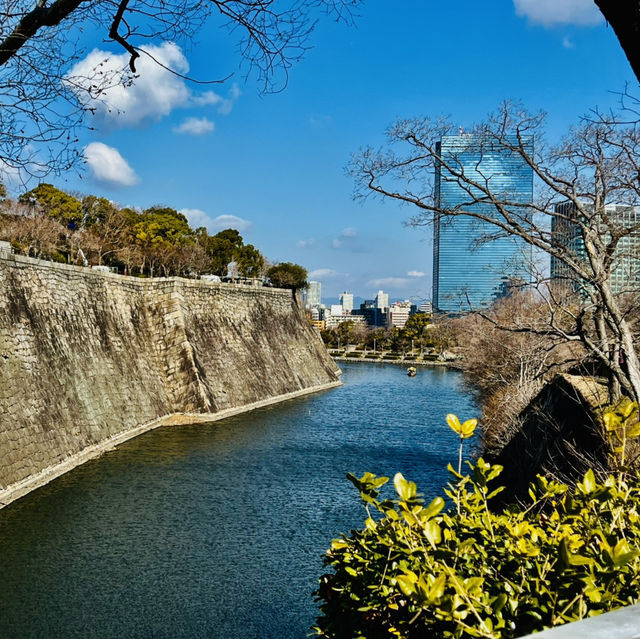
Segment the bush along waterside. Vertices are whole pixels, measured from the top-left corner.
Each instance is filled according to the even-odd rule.
[[[510,638],[596,615],[640,601],[640,481],[637,473],[624,472],[624,453],[627,440],[638,436],[637,407],[628,401],[603,414],[603,426],[617,442],[614,453],[620,456],[620,471],[599,480],[591,469],[573,487],[539,476],[530,489],[530,504],[492,510],[491,501],[502,489],[498,483],[502,467],[478,459],[465,475],[449,466],[453,478],[443,496],[424,503],[415,484],[397,473],[393,480],[395,495],[382,499],[381,490],[389,478],[366,473],[361,477],[347,476],[359,492],[367,513],[364,527],[333,541],[324,561],[333,571],[321,577],[316,596],[321,611],[314,630],[319,637],[340,639],[435,638],[467,637]],[[476,424],[470,420],[462,423],[452,414],[446,420],[463,440]]]

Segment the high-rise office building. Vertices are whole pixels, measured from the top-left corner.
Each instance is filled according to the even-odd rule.
[[[308,306],[319,306],[321,303],[321,283],[317,281],[309,281],[307,286],[306,293],[306,302]]]
[[[614,261],[610,280],[612,290],[615,294],[640,292],[640,233],[636,232],[626,235],[620,239],[613,257]],[[577,214],[574,205],[568,201],[555,205],[556,214],[552,219],[552,236],[555,242],[565,248],[571,256],[587,261],[587,255],[580,226],[574,219]],[[609,204],[604,207],[610,224],[621,229],[634,227],[640,223],[640,207],[634,206]],[[567,291],[578,291],[582,286],[575,273],[562,261],[551,256],[551,277],[553,282]],[[610,238],[609,231],[601,224],[600,234],[605,238]]]
[[[375,299],[377,309],[387,309],[389,306],[389,297],[387,293],[385,293],[380,289]]]
[[[389,328],[397,327],[398,328],[404,328],[405,325],[411,314],[412,309],[412,305],[410,301],[403,302],[396,302],[390,305],[388,313],[388,324]]]
[[[352,310],[352,314],[364,316],[369,327],[375,327],[386,326],[387,323],[388,309],[378,308],[375,300],[366,300],[360,304],[360,308]]]
[[[455,214],[455,216],[436,215],[434,227],[433,272],[433,309],[447,313],[459,313],[486,306],[507,293],[511,286],[529,281],[528,269],[531,262],[531,248],[521,239],[510,236],[496,236],[497,227],[469,216]],[[493,193],[515,204],[520,215],[526,215],[526,205],[533,201],[533,171],[519,155],[483,137],[473,135],[443,136],[437,147],[441,158],[454,170],[463,173],[465,177],[489,184]],[[494,210],[491,204],[482,202],[471,203],[470,187],[438,164],[435,179],[435,194],[440,209],[456,211],[466,210],[493,215]],[[533,139],[526,139],[527,152],[533,152]]]
[[[353,311],[354,305],[354,300],[353,302],[354,297],[352,293],[345,292],[340,295],[339,299],[342,306],[345,312],[349,313]]]

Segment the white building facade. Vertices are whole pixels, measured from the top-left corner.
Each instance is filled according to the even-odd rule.
[[[376,303],[376,308],[383,309],[387,309],[389,306],[389,297],[387,293],[385,293],[380,289],[377,294],[375,299]]]
[[[344,311],[349,312],[353,311],[354,305],[354,295],[345,291],[341,294],[339,299]]]
[[[306,295],[306,301],[307,305],[312,307],[321,305],[321,283],[317,281],[309,281],[307,286]]]
[[[411,309],[411,302],[406,301],[404,302],[396,302],[389,307],[388,316],[388,324],[389,328],[404,328],[405,325],[410,315]]]

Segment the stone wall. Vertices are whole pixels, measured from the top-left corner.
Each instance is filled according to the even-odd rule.
[[[169,422],[207,421],[252,407],[339,384],[339,371],[327,354],[317,334],[306,321],[291,291],[187,280],[179,278],[143,280],[0,253],[0,507],[106,448],[145,430]]]

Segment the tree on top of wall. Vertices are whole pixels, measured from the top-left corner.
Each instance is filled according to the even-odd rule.
[[[302,266],[289,262],[285,262],[274,265],[267,270],[266,275],[274,286],[280,288],[287,288],[295,290],[303,288],[307,285],[307,271]]]

